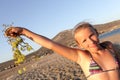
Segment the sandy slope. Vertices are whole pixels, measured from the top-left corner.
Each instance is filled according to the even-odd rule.
[[[107,41],[105,40],[110,41],[114,43],[120,44],[120,34],[115,34],[115,35],[107,37],[102,39],[101,41]]]
[[[82,71],[81,72],[80,66],[79,66],[75,63],[57,54],[51,54],[53,55],[48,55],[43,58],[36,61],[30,62],[32,63],[26,63],[28,64],[24,65],[26,67],[27,71],[21,75],[20,76],[17,72],[17,69],[14,69],[14,71],[9,71],[9,72],[5,77],[5,73],[4,75],[0,75],[3,77],[0,77],[0,80],[7,80],[5,79],[10,80],[71,80],[69,79],[74,80],[87,80],[82,78],[85,78]],[[9,73],[9,77],[8,75]]]

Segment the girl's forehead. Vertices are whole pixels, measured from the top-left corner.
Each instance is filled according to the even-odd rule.
[[[89,36],[90,34],[95,33],[95,30],[94,29],[89,27],[90,28],[87,28],[81,29],[76,32],[74,36],[76,38],[74,39],[80,38],[81,38],[81,39]]]
[[[75,33],[75,34],[80,33],[86,34],[84,33],[89,32],[94,32],[94,29],[91,27],[85,27],[87,28],[82,28],[77,30]]]

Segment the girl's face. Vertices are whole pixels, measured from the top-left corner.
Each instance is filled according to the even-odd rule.
[[[75,34],[75,38],[78,43],[79,46],[87,50],[94,52],[98,50],[99,50],[99,44],[98,46],[99,42],[98,35],[96,31],[92,28],[84,28],[80,30]]]

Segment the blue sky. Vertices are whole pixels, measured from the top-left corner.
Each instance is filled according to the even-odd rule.
[[[120,20],[120,0],[0,0],[0,41],[0,63],[8,60],[12,59],[13,54],[11,50],[11,46],[9,45],[8,44],[6,39],[3,35],[2,31],[3,29],[2,25],[5,24],[11,24],[13,21],[14,25],[15,26],[19,26],[27,28],[37,33],[45,36],[49,38],[52,38],[61,31],[72,28],[79,22],[83,21],[87,21],[93,24],[98,24],[110,22],[116,20]],[[40,45],[37,44],[26,38],[25,37],[26,42],[30,42],[28,43],[33,46],[34,50],[34,51],[40,48]],[[29,54],[25,52],[24,55]]]

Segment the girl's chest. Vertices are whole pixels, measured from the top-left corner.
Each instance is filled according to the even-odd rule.
[[[94,70],[98,71],[99,70],[103,70],[101,71],[112,69],[118,67],[117,61],[116,60],[113,55],[105,53],[104,55],[95,56],[95,57],[88,55],[90,56],[84,57],[83,58],[81,61],[80,65],[86,75],[89,74],[90,74],[90,70]]]

